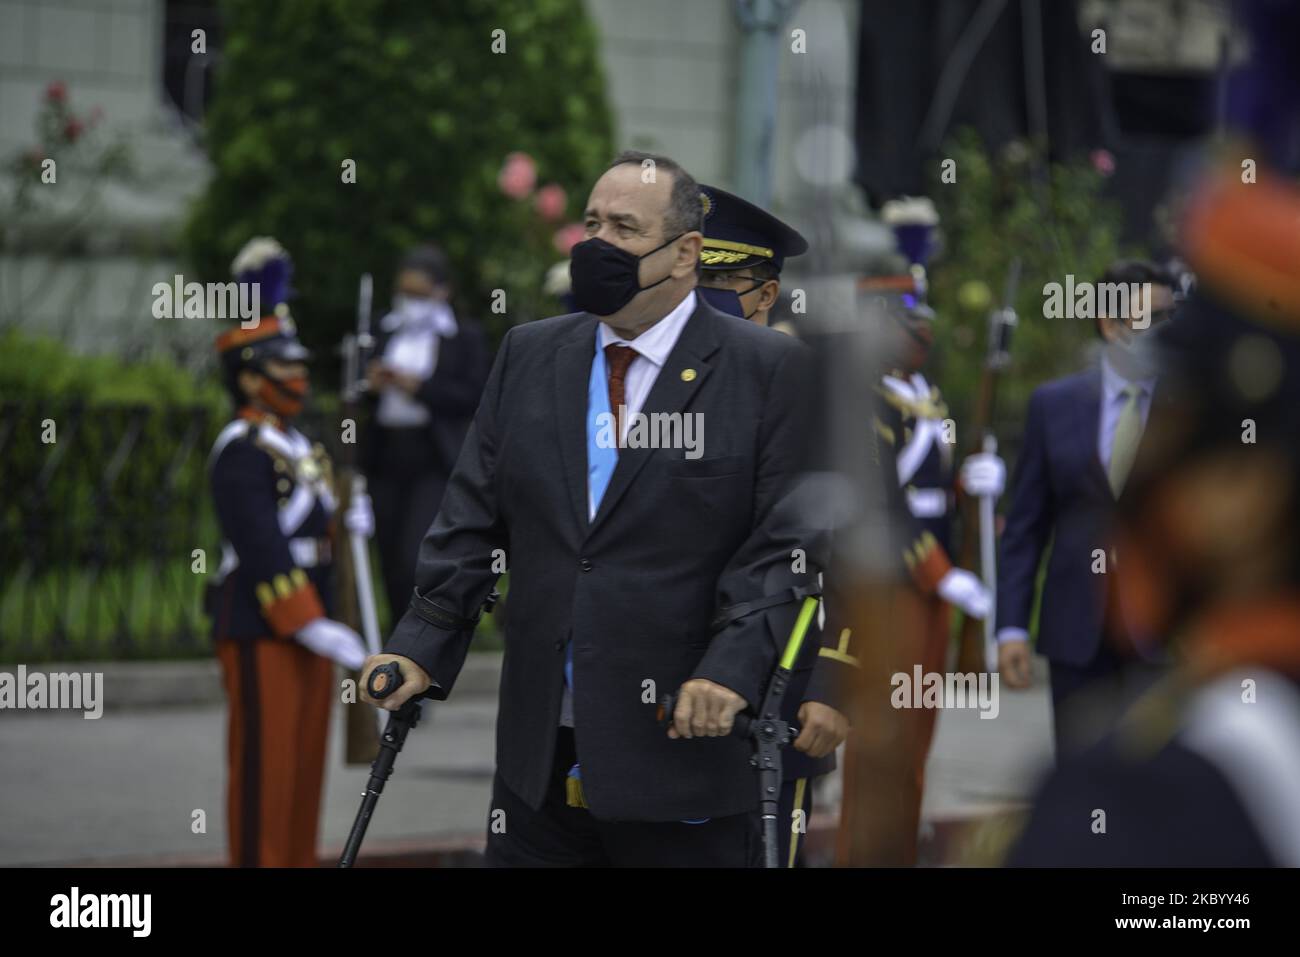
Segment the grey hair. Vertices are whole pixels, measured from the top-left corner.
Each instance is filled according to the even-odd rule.
[[[673,175],[672,187],[668,205],[665,211],[663,225],[665,239],[691,231],[703,232],[703,207],[698,183],[679,163],[667,156],[635,150],[625,150],[617,155],[609,165],[606,171],[622,165],[630,164],[640,166],[647,160],[652,161],[657,171],[667,171]]]

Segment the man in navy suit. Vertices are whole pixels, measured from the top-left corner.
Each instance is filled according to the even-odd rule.
[[[1096,725],[1096,711],[1086,711],[1082,704],[1108,700],[1080,692],[1101,685],[1108,692],[1126,694],[1125,663],[1131,649],[1116,648],[1104,638],[1117,635],[1108,575],[1116,573],[1108,539],[1112,513],[1134,459],[1156,385],[1148,333],[1173,313],[1173,281],[1160,267],[1141,261],[1118,261],[1108,268],[1100,282],[1142,290],[1129,300],[1127,314],[1106,315],[1099,306],[1096,328],[1105,345],[1098,366],[1039,386],[1029,400],[1024,436],[1001,543],[997,616],[1000,673],[1009,686],[1022,689],[1030,684],[1029,626],[1040,562],[1051,544],[1039,613],[1037,650],[1049,659],[1055,737],[1058,754]],[[1111,297],[1098,295],[1099,305]]]

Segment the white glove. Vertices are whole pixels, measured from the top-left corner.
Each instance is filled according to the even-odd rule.
[[[986,496],[996,498],[1004,492],[1006,480],[1006,467],[1004,461],[993,453],[977,453],[969,456],[964,460],[960,472],[960,480],[963,488],[969,495],[981,497]]]
[[[375,521],[371,500],[368,494],[362,493],[353,497],[343,519],[344,527],[351,533],[367,539],[374,537]]]
[[[347,626],[337,621],[322,617],[309,622],[294,635],[295,639],[316,654],[329,658],[351,670],[358,670],[366,659],[367,655],[363,641],[357,633]]]
[[[969,617],[982,620],[992,611],[993,601],[991,592],[978,577],[965,569],[953,568],[948,571],[938,583],[937,590],[940,597],[950,604],[958,607]]]

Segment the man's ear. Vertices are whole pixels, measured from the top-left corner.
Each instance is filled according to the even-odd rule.
[[[671,274],[675,278],[681,278],[689,274],[694,274],[701,253],[703,236],[699,231],[690,231],[682,236],[679,240],[676,247],[676,256]]]
[[[760,297],[758,307],[761,310],[770,310],[775,304],[778,298],[780,289],[780,284],[778,280],[767,280],[760,288]]]

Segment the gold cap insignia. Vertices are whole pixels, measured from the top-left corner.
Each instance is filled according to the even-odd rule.
[[[752,256],[770,260],[774,258],[774,249],[707,236],[704,239],[701,254],[701,262],[707,266],[736,263]]]

